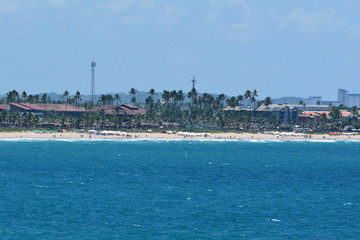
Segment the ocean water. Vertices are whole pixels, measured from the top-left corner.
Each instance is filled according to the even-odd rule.
[[[360,142],[340,142],[214,141],[114,141],[0,140],[0,239],[271,239],[360,239]]]

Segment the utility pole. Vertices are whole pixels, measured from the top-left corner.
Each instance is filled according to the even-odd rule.
[[[95,87],[95,71],[96,63],[97,62],[93,61],[92,60],[91,65],[92,78],[91,85],[91,106],[93,109],[94,105],[94,101]]]

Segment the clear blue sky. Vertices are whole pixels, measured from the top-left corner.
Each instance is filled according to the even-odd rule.
[[[241,94],[247,89],[257,89],[261,97],[299,96],[303,97],[319,95],[329,100],[336,99],[337,88],[345,88],[354,93],[360,93],[360,1],[354,0],[101,0],[0,0],[0,94],[14,89],[31,93],[46,92],[63,92],[68,89],[72,94],[77,90],[84,94],[90,94],[90,61],[96,60],[96,93],[128,92],[131,87],[146,91],[153,87],[156,91],[169,90],[190,90],[192,74],[198,79],[197,91],[235,95]]]

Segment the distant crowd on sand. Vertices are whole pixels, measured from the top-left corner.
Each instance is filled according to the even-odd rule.
[[[337,135],[337,136],[326,134],[304,134],[282,133],[277,134],[257,133],[215,133],[211,134],[207,133],[188,133],[184,132],[172,133],[159,133],[155,132],[147,133],[129,133],[121,132],[121,134],[102,134],[70,132],[57,133],[51,132],[9,132],[7,133],[0,133],[0,138],[40,138],[45,139],[49,138],[58,139],[169,139],[167,140],[175,139],[197,139],[202,140],[206,139],[213,140],[285,140],[354,140],[360,140],[360,135]]]

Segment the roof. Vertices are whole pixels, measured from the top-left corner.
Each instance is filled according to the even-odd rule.
[[[105,114],[110,115],[115,114],[124,115],[124,114],[128,115],[145,114],[146,112],[146,110],[136,106],[127,104],[124,104],[120,105],[108,105],[100,107],[95,108],[89,111],[97,112],[103,110],[104,110]]]
[[[330,114],[330,111],[304,111],[302,115],[301,115],[302,117],[309,116],[320,116],[324,114],[327,116],[331,115]],[[342,117],[348,117],[352,116],[352,113],[351,112],[341,111],[340,113]]]
[[[286,105],[282,104],[271,104],[269,105],[262,105],[257,108],[256,111],[267,111],[271,112],[276,111],[280,111],[284,109],[285,108],[290,108]]]
[[[7,104],[0,104],[0,108],[1,110],[5,110],[11,105]]]
[[[61,104],[40,104],[20,103],[10,103],[10,106],[14,106],[20,108],[25,111],[55,111],[66,112],[64,111],[73,112],[81,112],[88,111],[84,108],[80,107],[75,107],[71,105]]]
[[[325,114],[325,115],[329,115],[330,113],[330,111],[304,111],[302,115],[308,115],[319,116]]]
[[[232,107],[228,106],[226,107],[222,110],[227,111],[252,111],[253,109],[253,108],[242,106],[238,106]]]

